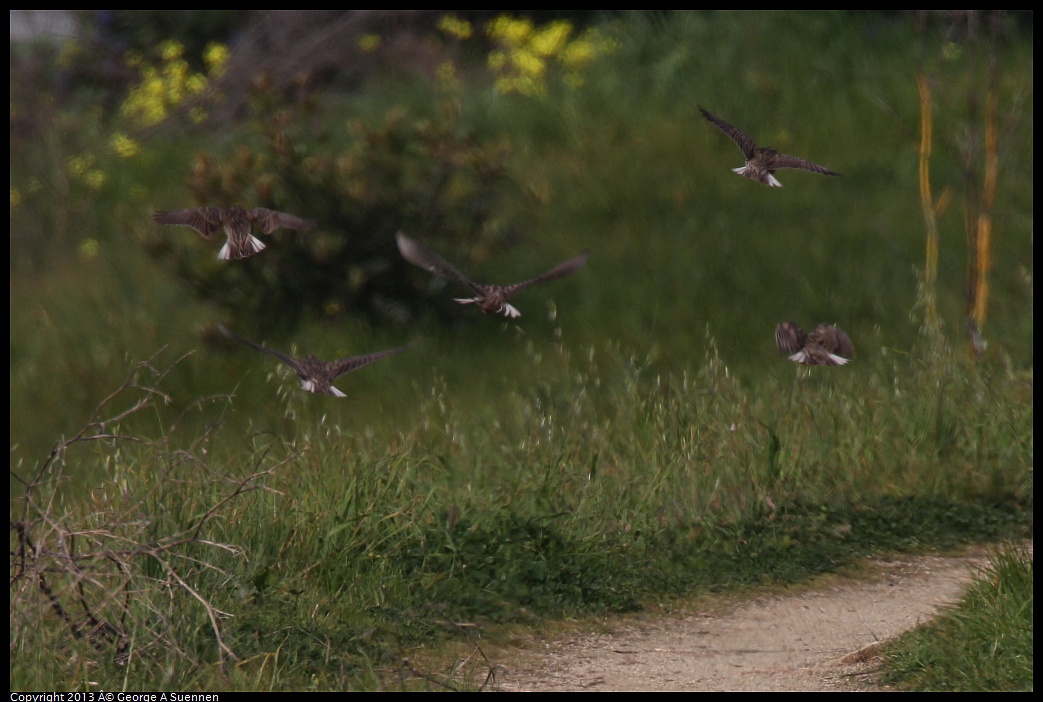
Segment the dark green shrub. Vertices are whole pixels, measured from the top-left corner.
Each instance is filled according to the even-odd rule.
[[[459,125],[452,108],[426,116],[395,108],[376,126],[354,119],[328,128],[314,102],[306,100],[294,107],[277,107],[273,96],[258,94],[252,103],[251,136],[233,143],[228,157],[205,151],[196,156],[188,182],[196,202],[164,203],[162,209],[179,209],[196,205],[267,207],[318,221],[318,226],[304,234],[282,230],[265,239],[269,249],[251,258],[232,262],[216,261],[216,245],[206,246],[188,230],[180,237],[167,228],[153,228],[147,243],[150,252],[189,283],[200,297],[231,312],[240,328],[249,331],[290,331],[305,317],[357,314],[374,323],[404,323],[420,314],[455,315],[460,313],[436,291],[437,283],[403,261],[393,239],[399,230],[441,246],[452,259],[465,262],[486,255],[503,236],[502,205],[513,186],[507,172],[508,147],[504,142],[482,143]]]

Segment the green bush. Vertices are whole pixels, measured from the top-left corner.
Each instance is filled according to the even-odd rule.
[[[399,229],[449,248],[455,260],[482,258],[506,236],[502,206],[515,188],[507,170],[508,145],[498,141],[481,142],[475,135],[461,128],[451,107],[425,117],[401,108],[390,109],[381,124],[371,125],[355,119],[331,128],[317,126],[324,116],[314,102],[279,108],[260,90],[253,99],[250,138],[234,143],[229,157],[210,151],[197,154],[188,183],[198,205],[267,207],[319,221],[317,227],[306,233],[276,231],[270,252],[230,264],[216,260],[213,248],[199,245],[198,237],[176,236],[164,228],[155,228],[146,245],[150,253],[191,285],[201,298],[231,312],[243,330],[290,332],[305,317],[358,314],[377,324],[403,324],[421,314],[456,315],[455,305],[447,305],[430,278],[403,262],[393,240]],[[164,209],[180,209],[194,203],[164,203]]]

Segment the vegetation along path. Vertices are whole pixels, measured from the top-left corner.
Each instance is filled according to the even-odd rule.
[[[877,645],[933,617],[940,605],[955,602],[987,559],[983,550],[976,549],[959,556],[923,556],[871,562],[870,576],[853,579],[833,575],[820,578],[813,587],[724,604],[701,605],[678,616],[657,619],[625,617],[609,622],[602,632],[550,641],[536,640],[522,650],[496,656],[507,668],[498,674],[501,691],[837,691],[880,690],[872,678],[878,668]]]

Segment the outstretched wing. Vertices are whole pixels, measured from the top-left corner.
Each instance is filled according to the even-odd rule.
[[[327,369],[331,380],[356,369],[386,357],[400,353],[407,350],[418,342],[414,341],[407,345],[383,351],[343,358],[327,363]]]
[[[776,327],[775,338],[777,346],[780,352],[786,355],[791,355],[796,353],[804,348],[807,339],[807,335],[797,324],[790,322],[782,322]]]
[[[570,274],[583,267],[589,255],[589,251],[585,251],[580,254],[560,264],[554,268],[540,275],[525,281],[504,287],[507,296],[511,297],[529,286],[540,283],[560,278]]]
[[[251,222],[259,227],[266,234],[270,234],[277,229],[283,228],[301,231],[305,231],[315,226],[316,222],[312,220],[307,220],[294,215],[265,208],[258,207],[249,211],[248,217]]]
[[[442,257],[411,239],[400,231],[396,236],[396,240],[399,251],[407,261],[440,277],[447,278],[468,286],[477,291],[480,287],[461,272],[442,258]]]
[[[825,167],[797,156],[785,154],[781,154],[772,160],[772,168],[794,168],[832,176],[840,176],[841,174]]]
[[[298,360],[290,356],[257,343],[252,342],[239,336],[220,323],[218,323],[218,329],[228,338],[267,354],[274,356],[288,365],[302,377],[307,375]]]
[[[185,225],[194,228],[205,238],[210,239],[222,225],[223,210],[215,207],[201,207],[174,211],[158,211],[153,213],[153,219],[158,223],[166,225]]]
[[[699,109],[703,116],[714,124],[730,137],[739,147],[748,161],[752,157],[756,148],[755,142],[745,133],[741,130],[709,112],[700,106]]]

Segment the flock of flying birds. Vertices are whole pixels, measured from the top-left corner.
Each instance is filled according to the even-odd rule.
[[[305,232],[316,225],[315,221],[260,207],[247,210],[239,206],[227,208],[207,207],[154,213],[153,218],[159,224],[191,226],[209,241],[222,227],[227,238],[217,257],[222,260],[241,260],[260,253],[267,247],[252,233],[255,226],[267,235],[280,228]],[[585,265],[589,252],[584,252],[535,277],[510,285],[480,284],[473,281],[438,254],[400,232],[395,236],[398,249],[405,260],[438,276],[471,288],[473,297],[453,298],[460,304],[474,304],[486,314],[501,314],[516,319],[521,313],[508,301],[527,287],[569,275]],[[240,337],[220,323],[219,330],[230,339],[275,357],[296,371],[304,391],[341,397],[346,396],[331,383],[343,374],[408,349],[416,342],[401,347],[324,362],[312,355],[297,358]],[[847,334],[834,325],[822,324],[809,333],[793,322],[782,322],[776,327],[775,338],[778,349],[792,361],[805,365],[844,365],[854,357],[854,346]],[[729,136],[743,152],[746,165],[731,170],[742,176],[772,187],[783,187],[774,175],[777,169],[794,168],[831,176],[840,176],[837,172],[797,156],[782,154],[770,147],[759,147],[746,133],[699,106],[702,115]]]

